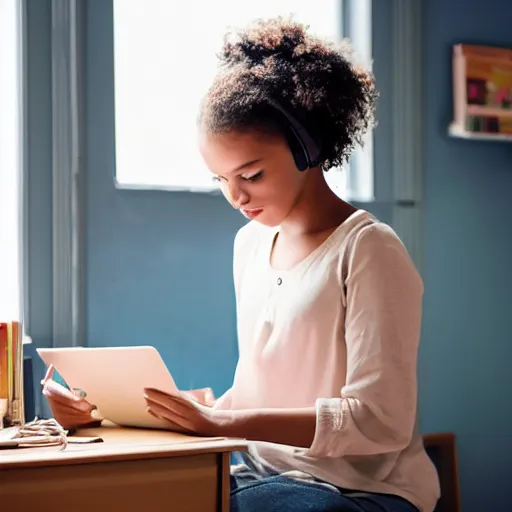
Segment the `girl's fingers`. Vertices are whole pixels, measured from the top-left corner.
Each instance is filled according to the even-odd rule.
[[[195,430],[192,422],[187,419],[160,405],[156,403],[148,403],[148,412],[153,416],[158,419],[168,422],[171,427],[193,431]]]
[[[208,388],[205,393],[205,400],[206,406],[215,402],[215,397],[212,389],[210,388]]]
[[[76,401],[80,399],[70,390],[66,388],[60,384],[52,380],[48,380],[45,384],[43,388],[43,394],[48,397],[60,397],[66,400]]]
[[[170,406],[161,403],[148,398],[146,398],[146,402],[151,411],[161,417],[168,419],[173,416],[179,417],[185,419],[187,415],[186,413],[186,409],[182,407]]]
[[[52,364],[50,364],[46,372],[45,376],[41,382],[41,383],[44,387],[45,383],[52,379],[55,369],[54,365]]]
[[[59,384],[52,381],[48,381],[43,388],[42,394],[53,404],[61,409],[75,410],[82,413],[92,411],[92,406],[87,401],[74,395],[74,394]]]
[[[84,401],[75,401],[71,402],[66,400],[61,397],[55,397],[47,396],[51,405],[52,409],[58,408],[59,411],[75,411],[79,414],[90,414],[94,408],[88,402]]]

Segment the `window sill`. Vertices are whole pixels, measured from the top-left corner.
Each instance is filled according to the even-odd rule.
[[[116,180],[114,180],[114,185],[116,190],[131,191],[168,192],[181,192],[202,193],[210,195],[220,195],[221,193],[220,188],[213,186],[184,186],[158,185],[146,184],[148,185],[140,184],[128,184],[120,183]]]

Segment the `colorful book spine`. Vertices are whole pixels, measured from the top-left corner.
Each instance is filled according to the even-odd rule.
[[[8,386],[9,388],[8,379],[8,348],[7,323],[0,323],[0,430],[4,427],[5,420],[7,415],[9,402],[8,399]]]
[[[24,424],[25,420],[24,415],[23,382],[23,356],[22,329],[19,322],[1,322],[0,328],[0,429],[4,426],[15,426]]]

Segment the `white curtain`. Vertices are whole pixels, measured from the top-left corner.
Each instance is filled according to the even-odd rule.
[[[21,110],[20,51],[20,0],[0,0],[0,322],[21,320],[21,229],[20,206],[21,160],[20,114]]]

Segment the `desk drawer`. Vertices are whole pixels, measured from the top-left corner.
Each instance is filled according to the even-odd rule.
[[[9,469],[0,471],[0,502],[2,510],[15,510],[19,512],[47,511],[52,512],[150,512],[154,511],[177,512],[210,512],[219,511],[226,506],[225,486],[229,482],[223,482],[223,453],[211,453],[206,454],[176,457],[120,461],[109,461],[48,467]]]

